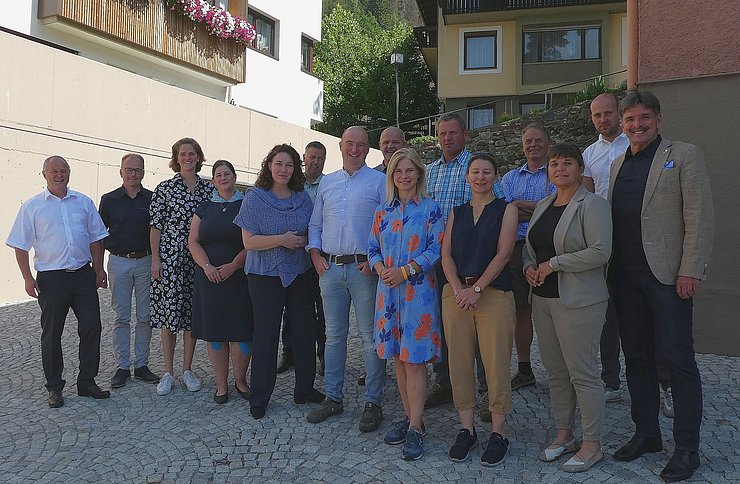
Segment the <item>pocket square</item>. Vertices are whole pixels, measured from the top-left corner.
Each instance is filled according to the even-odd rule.
[[[663,169],[670,169],[675,167],[675,162],[672,158],[671,160],[666,161],[663,166]]]

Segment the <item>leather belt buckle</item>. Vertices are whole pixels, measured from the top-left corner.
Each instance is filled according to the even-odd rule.
[[[460,280],[464,285],[469,286],[471,287],[475,285],[478,280],[479,280],[480,276],[460,276]]]

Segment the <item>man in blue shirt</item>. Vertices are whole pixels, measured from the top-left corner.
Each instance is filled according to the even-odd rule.
[[[519,168],[511,170],[504,175],[502,182],[503,192],[508,202],[516,205],[519,210],[519,224],[517,230],[517,240],[509,263],[511,268],[516,307],[515,344],[518,360],[518,371],[512,379],[512,391],[536,383],[531,367],[530,355],[533,338],[533,325],[531,315],[531,306],[528,301],[529,287],[523,275],[522,260],[522,251],[529,220],[538,201],[552,193],[554,187],[547,179],[547,156],[550,145],[549,135],[543,126],[533,123],[525,127],[522,131],[523,151],[527,161]]]
[[[66,160],[59,156],[51,156],[44,161],[42,172],[48,187],[41,193],[32,197],[22,205],[5,244],[14,248],[17,262],[24,280],[26,293],[33,298],[37,298],[41,309],[41,344],[42,364],[46,380],[49,407],[58,408],[64,405],[62,391],[66,381],[62,378],[64,369],[61,340],[66,316],[71,308],[78,320],[80,366],[77,381],[78,395],[102,399],[110,397],[110,391],[99,388],[94,379],[99,371],[101,324],[97,287],[107,287],[107,275],[103,268],[103,240],[108,234],[91,199],[83,194],[69,189],[70,167]],[[29,250],[34,248],[34,267],[37,272],[35,279],[32,274],[29,262]]]
[[[362,340],[366,379],[364,412],[358,428],[364,433],[377,430],[383,418],[381,408],[385,371],[384,362],[377,355],[373,347],[373,324],[377,276],[372,274],[367,258],[369,236],[376,207],[385,200],[385,175],[367,166],[365,162],[369,149],[368,133],[362,128],[354,126],[345,130],[339,143],[344,168],[324,177],[320,183],[309,227],[309,242],[306,248],[310,253],[313,264],[318,274],[324,309],[326,329],[325,364],[325,401],[308,413],[307,420],[312,423],[318,423],[343,411],[342,401],[346,359],[350,303],[354,306],[358,329]]]

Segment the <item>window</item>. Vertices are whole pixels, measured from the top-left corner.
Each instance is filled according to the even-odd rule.
[[[459,49],[460,63],[459,74],[474,74],[501,73],[501,68],[500,61],[502,53],[501,38],[501,27],[486,27],[464,28],[459,29]]]
[[[566,28],[527,30],[523,31],[523,63],[532,63],[560,61],[600,59],[600,26],[583,26]]]
[[[494,123],[495,115],[495,110],[493,105],[487,105],[485,106],[479,106],[468,109],[468,125],[470,129],[476,129],[491,125]]]
[[[257,50],[276,58],[275,45],[275,21],[249,8],[248,12],[247,21],[254,26],[257,34],[255,38],[251,43],[250,46]]]
[[[301,41],[301,68],[304,72],[311,73],[313,72],[313,45],[314,41],[306,36],[302,36]]]
[[[479,69],[495,69],[497,64],[496,53],[496,31],[488,32],[468,32],[464,34],[464,40],[465,44],[464,51],[464,67],[466,70]]]
[[[530,113],[534,111],[543,111],[546,107],[544,103],[520,103],[520,111],[521,115],[525,115]]]

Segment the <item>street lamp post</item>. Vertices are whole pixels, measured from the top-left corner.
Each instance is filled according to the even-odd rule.
[[[399,67],[404,61],[402,53],[393,53],[390,57],[390,62],[395,68],[396,97],[396,126],[400,128],[400,118],[399,111],[400,101],[399,78]]]

